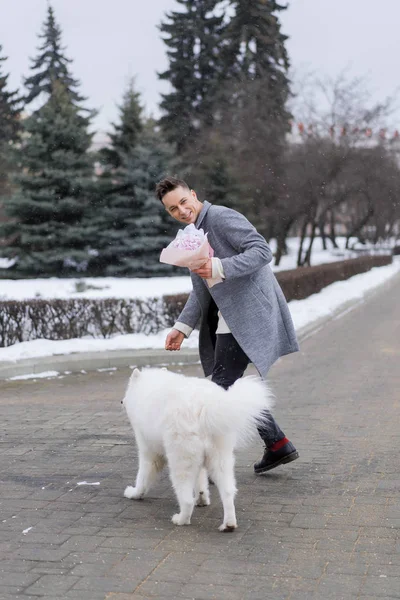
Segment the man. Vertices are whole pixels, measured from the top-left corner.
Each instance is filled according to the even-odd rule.
[[[165,349],[173,351],[179,350],[183,341],[200,321],[199,350],[205,376],[211,375],[214,382],[226,389],[242,376],[250,362],[254,364],[261,376],[265,377],[270,367],[279,357],[298,350],[296,336],[287,303],[269,264],[272,258],[272,253],[266,241],[243,215],[225,207],[199,201],[195,192],[189,188],[185,181],[168,176],[156,185],[156,195],[173,218],[185,225],[193,224],[207,233],[209,242],[214,251],[214,256],[198,269],[191,271],[193,289],[185,306],[173,328],[166,338]],[[258,431],[265,444],[264,456],[254,466],[255,473],[262,473],[299,458],[297,450],[280,429],[270,413],[268,422]],[[223,280],[210,288],[205,280],[218,277]]]

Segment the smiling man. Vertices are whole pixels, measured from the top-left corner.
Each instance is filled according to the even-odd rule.
[[[195,223],[200,212],[203,207],[203,203],[198,200],[196,193],[192,190],[179,186],[163,196],[162,201],[168,213],[178,221],[186,224]],[[171,177],[168,181],[172,181]]]
[[[228,208],[200,201],[185,181],[168,176],[156,185],[156,195],[173,218],[185,225],[193,224],[207,233],[209,242],[214,251],[214,257],[208,259],[201,268],[191,271],[193,289],[185,306],[173,328],[166,338],[165,349],[170,350],[180,350],[183,341],[200,321],[199,350],[205,376],[211,375],[212,381],[227,389],[243,375],[249,363],[253,363],[262,377],[266,376],[271,365],[280,357],[298,350],[296,336],[287,303],[269,264],[272,258],[272,253],[266,241],[243,215]],[[268,419],[258,431],[265,444],[264,456],[254,466],[255,473],[262,473],[299,458],[298,452],[279,427],[272,415],[268,414]],[[223,281],[209,288],[205,280],[217,277]]]

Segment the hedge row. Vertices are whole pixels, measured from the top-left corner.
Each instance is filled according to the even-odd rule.
[[[368,256],[309,267],[301,267],[293,270],[277,272],[276,276],[287,300],[300,300],[320,291],[325,287],[337,281],[345,280],[353,276],[367,271],[374,267],[378,267],[390,264],[392,261],[392,255],[376,255],[372,256]]]
[[[168,315],[165,304],[162,298],[133,299],[82,299],[50,300],[0,301],[0,347],[5,347],[18,342],[27,341],[42,338],[52,340],[61,340],[79,338],[87,336],[108,338],[116,334],[142,333],[147,334],[155,333],[173,324]]]
[[[369,256],[323,264],[312,267],[302,267],[285,271],[280,271],[275,274],[288,302],[292,300],[300,300],[320,291],[325,287],[337,281],[348,279],[354,275],[362,273],[367,271],[374,267],[378,267],[390,264],[392,261],[392,255],[389,254],[385,255],[379,255]],[[173,296],[165,296],[164,299],[167,304],[169,312],[175,320],[179,315],[187,299],[188,294],[181,294]]]
[[[83,299],[53,300],[0,301],[0,347],[5,347],[20,342],[41,338],[53,340],[63,340],[87,336],[108,338],[116,334],[142,333],[151,334],[172,326],[187,300],[188,294],[165,295],[161,298],[133,299]],[[389,256],[370,256],[311,267],[306,267],[277,273],[277,278],[288,301],[303,299],[336,281],[347,279],[353,275],[367,271],[373,267],[389,264],[393,258]]]

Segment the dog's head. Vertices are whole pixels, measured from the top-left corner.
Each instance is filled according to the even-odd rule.
[[[129,380],[127,392],[131,385],[140,375],[140,372],[138,368],[134,368]],[[126,395],[127,395],[126,393],[124,397],[121,401],[121,404],[125,405]]]
[[[128,389],[132,388],[135,383],[140,376],[141,375],[141,371],[137,368],[135,367],[130,377],[128,385]],[[126,399],[126,393],[125,396],[121,401],[121,404],[124,404]],[[165,371],[168,370],[164,367],[162,367],[161,370]]]

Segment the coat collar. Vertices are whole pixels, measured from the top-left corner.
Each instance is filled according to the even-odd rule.
[[[195,227],[198,229],[200,228],[201,224],[211,205],[212,204],[207,201],[203,201],[203,206],[201,210],[195,223]]]

